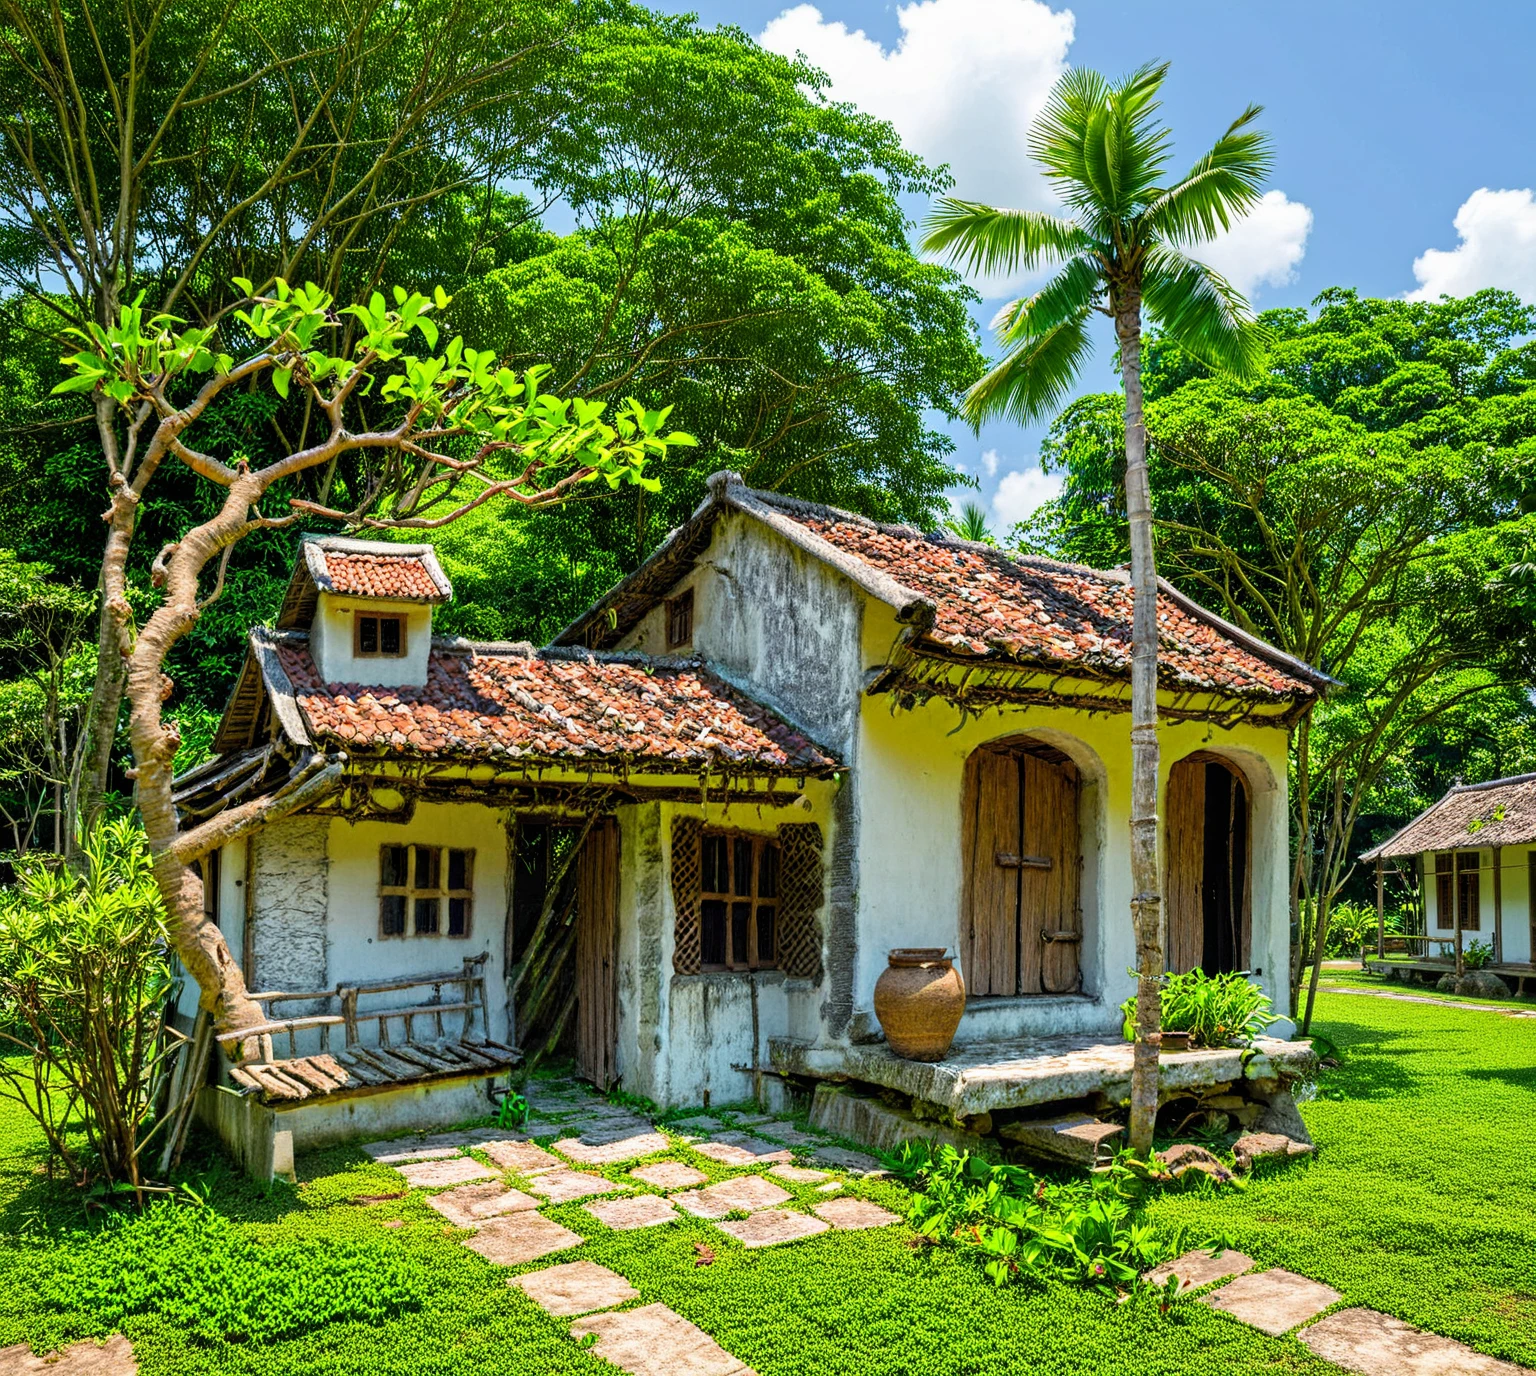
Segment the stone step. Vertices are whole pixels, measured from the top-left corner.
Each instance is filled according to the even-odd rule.
[[[1001,1137],[1017,1146],[1024,1155],[1053,1164],[1063,1164],[1088,1169],[1111,1164],[1114,1159],[1115,1141],[1124,1131],[1122,1125],[1102,1122],[1087,1114],[1078,1113],[1046,1119],[1017,1122],[1003,1126],[998,1132]]]

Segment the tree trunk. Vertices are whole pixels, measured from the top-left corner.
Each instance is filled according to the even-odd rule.
[[[178,730],[162,721],[162,706],[173,686],[162,670],[170,649],[195,626],[199,616],[198,579],[206,564],[245,533],[246,513],[262,491],[260,481],[244,474],[232,484],[219,515],[182,537],[168,563],[164,600],[132,641],[124,633],[120,647],[127,657],[126,692],[129,704],[129,737],[135,761],[136,799],[153,859],[153,871],[168,916],[171,940],[181,961],[201,989],[200,1006],[207,1009],[220,1033],[265,1021],[261,1008],[250,1000],[242,972],[218,927],[205,914],[202,880],[195,867],[185,864],[176,848],[179,829],[172,797],[173,761],[180,743]],[[120,566],[106,578],[109,605],[119,609],[119,626],[127,627]]]
[[[1137,1011],[1134,1043],[1129,1147],[1140,1156],[1150,1153],[1158,1104],[1158,1059],[1164,962],[1158,854],[1157,621],[1157,590],[1140,371],[1140,293],[1128,292],[1113,302],[1125,393],[1126,493],[1134,600],[1132,648],[1132,785],[1130,864],[1133,894],[1131,905],[1137,952]]]

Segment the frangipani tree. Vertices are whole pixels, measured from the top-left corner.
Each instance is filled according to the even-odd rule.
[[[331,295],[312,284],[295,289],[279,279],[271,295],[252,294],[251,282],[235,279],[249,301],[230,324],[244,352],[218,328],[190,327],[168,313],[145,317],[141,299],[121,309],[117,323],[72,332],[83,346],[65,361],[72,374],[57,390],[103,394],[125,413],[127,463],[109,468],[111,495],[102,587],[124,661],[136,794],[174,944],[221,1032],[255,1025],[264,1019],[218,929],[203,913],[202,882],[192,862],[234,837],[307,805],[338,786],[345,764],[316,754],[297,763],[283,787],[264,798],[232,806],[198,826],[182,831],[172,801],[172,765],[180,740],[177,724],[162,715],[172,684],[165,671],[168,656],[221,591],[232,548],[250,533],[318,518],[371,529],[440,527],[492,499],[537,506],[560,501],[583,483],[634,484],[659,491],[646,465],[693,438],[664,430],[669,410],[651,411],[630,400],[609,421],[604,404],[540,393],[541,369],[518,374],[454,336],[441,350],[435,312],[449,303],[440,288],[432,298],[395,288],[393,306],[380,293],[336,313]],[[226,462],[198,448],[197,422],[220,392],[267,384],[285,398],[297,388],[323,421],[317,441],[260,467]],[[159,603],[141,626],[128,599],[127,557],[134,512],[160,464],[179,461],[225,494],[216,513],[161,550],[153,566]],[[289,497],[282,511],[267,510],[283,480],[342,460],[354,463],[353,499],[346,507]],[[344,355],[324,347],[344,315],[355,318],[356,345]],[[364,397],[375,425],[359,424]]]
[[[1007,304],[995,321],[1003,357],[968,393],[965,412],[974,423],[1005,416],[1024,424],[1051,416],[1066,400],[1092,348],[1090,325],[1095,312],[1109,316],[1114,324],[1125,396],[1125,477],[1134,597],[1131,736],[1133,763],[1130,860],[1138,968],[1137,1017],[1129,1142],[1140,1153],[1150,1148],[1157,1105],[1157,1040],[1164,961],[1158,856],[1157,591],[1140,372],[1143,311],[1188,353],[1212,367],[1241,376],[1255,371],[1264,342],[1246,303],[1222,276],[1184,251],[1185,246],[1211,240],[1256,205],[1272,161],[1267,137],[1251,127],[1261,110],[1251,105],[1181,179],[1167,182],[1171,133],[1155,119],[1167,64],[1146,66],[1114,84],[1092,70],[1074,69],[1060,78],[1031,132],[1030,146],[1067,213],[1056,215],[943,198],[929,221],[924,247],[988,276],[1059,268],[1040,291]]]

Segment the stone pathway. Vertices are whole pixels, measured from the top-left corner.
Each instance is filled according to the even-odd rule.
[[[1446,999],[1429,996],[1398,993],[1393,991],[1347,987],[1335,987],[1324,990],[1334,994],[1363,996],[1433,1005],[1466,1010],[1488,1011],[1516,1018],[1536,1018],[1536,1010],[1512,1008],[1493,1003]]]
[[[697,1114],[659,1129],[643,1118],[575,1089],[537,1086],[526,1096],[535,1114],[526,1131],[487,1129],[366,1145],[363,1151],[429,1194],[426,1203],[446,1219],[470,1232],[462,1244],[497,1265],[520,1266],[550,1258],[552,1263],[508,1281],[554,1317],[573,1320],[571,1337],[592,1342],[592,1351],[635,1376],[754,1376],[746,1366],[696,1326],[662,1304],[633,1304],[644,1297],[625,1277],[588,1259],[556,1259],[584,1245],[584,1237],[540,1213],[545,1206],[575,1203],[597,1224],[621,1231],[663,1228],[683,1218],[697,1218],[749,1250],[789,1244],[832,1231],[888,1227],[901,1223],[898,1215],[862,1199],[840,1196],[847,1176],[884,1174],[877,1160],[771,1114]],[[691,1151],[734,1172],[717,1179],[681,1157]],[[784,1186],[812,1187],[825,1197],[808,1212]],[[628,1183],[597,1173],[625,1166]],[[797,1152],[818,1166],[795,1164]]]
[[[1158,1287],[1177,1277],[1179,1293],[1226,1281],[1197,1301],[1275,1337],[1299,1329],[1298,1339],[1322,1358],[1360,1376],[1531,1376],[1527,1369],[1481,1354],[1461,1343],[1419,1329],[1396,1318],[1365,1308],[1350,1308],[1318,1317],[1342,1300],[1340,1294],[1328,1286],[1280,1268],[1255,1272],[1253,1259],[1231,1250],[1216,1258],[1204,1251],[1193,1251],[1148,1272],[1144,1278]]]
[[[72,1376],[136,1376],[138,1369],[128,1338],[116,1333],[103,1346],[89,1340],[75,1343],[59,1352],[37,1357],[25,1343],[0,1349],[0,1372],[7,1376]]]
[[[746,1365],[698,1327],[661,1303],[643,1303],[643,1293],[616,1271],[571,1254],[586,1238],[541,1213],[546,1206],[577,1203],[594,1224],[621,1231],[664,1229],[684,1218],[699,1219],[747,1250],[793,1244],[827,1233],[895,1226],[899,1215],[844,1191],[848,1177],[884,1175],[876,1158],[826,1141],[775,1115],[700,1114],[658,1127],[633,1113],[572,1088],[561,1091],[540,1086],[528,1097],[539,1117],[525,1132],[489,1129],[367,1145],[366,1153],[430,1194],[426,1203],[450,1222],[469,1231],[462,1244],[497,1266],[551,1262],[507,1281],[554,1317],[571,1321],[571,1337],[632,1376],[755,1376]],[[1156,1287],[1176,1279],[1178,1294],[1201,1291],[1196,1301],[1272,1336],[1293,1333],[1317,1355],[1361,1376],[1532,1376],[1516,1367],[1369,1309],[1336,1309],[1342,1297],[1327,1285],[1279,1268],[1258,1270],[1253,1259],[1232,1250],[1217,1257],[1195,1250],[1146,1273]],[[127,1367],[48,1365],[61,1376],[132,1376],[131,1351]],[[684,1159],[689,1151],[730,1170],[718,1179]],[[1342,991],[1441,1004],[1443,1000],[1368,990]],[[801,1187],[824,1197],[807,1208],[785,1186]],[[622,1178],[597,1174],[627,1167]]]

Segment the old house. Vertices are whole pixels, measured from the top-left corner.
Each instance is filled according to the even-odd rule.
[[[1487,968],[1515,992],[1524,992],[1528,980],[1536,984],[1536,784],[1536,775],[1524,775],[1472,784],[1455,784],[1443,797],[1392,836],[1360,857],[1375,869],[1377,885],[1376,958],[1389,955],[1383,913],[1386,880],[1394,879],[1414,918],[1415,931],[1392,939],[1394,960],[1380,967],[1388,972],[1407,971],[1432,979],[1464,968],[1467,949],[1474,943],[1487,950]]]
[[[1125,575],[1001,553],[757,491],[722,472],[699,509],[640,567],[542,649],[433,636],[432,614],[452,593],[428,546],[308,539],[275,629],[255,629],[210,762],[180,782],[180,803],[195,817],[288,782],[320,755],[346,761],[341,790],[215,857],[210,900],[250,982],[296,1030],[286,1047],[251,1049],[234,1073],[249,1097],[282,1112],[299,1142],[324,1140],[364,1117],[370,1129],[449,1109],[489,1075],[457,1054],[505,1063],[536,1045],[569,1045],[587,1076],[667,1104],[741,1100],[771,1067],[838,1076],[880,1039],[871,994],[892,947],[951,947],[970,989],[957,1043],[976,1052],[1042,1038],[1116,1039],[1134,957],[1128,864],[1130,591]],[[1288,927],[1286,767],[1288,730],[1329,681],[1165,587],[1161,595],[1160,704],[1169,964],[1175,969],[1248,970],[1286,1007]],[[388,1061],[439,1061],[361,1086]]]

